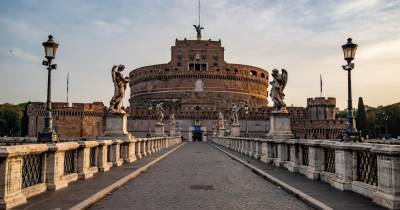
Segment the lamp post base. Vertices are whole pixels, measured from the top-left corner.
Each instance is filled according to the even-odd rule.
[[[58,137],[55,131],[51,131],[49,132],[42,132],[38,134],[38,142],[41,143],[54,143],[58,141]]]
[[[361,140],[361,133],[357,131],[352,131],[350,132],[346,131],[342,133],[342,141],[349,142],[360,142]]]

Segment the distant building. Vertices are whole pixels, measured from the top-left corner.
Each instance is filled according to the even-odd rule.
[[[54,102],[56,103],[52,103],[53,126],[61,140],[84,138],[93,138],[102,134],[103,130],[103,114],[106,108],[102,102],[86,103],[73,103],[71,107],[66,103]],[[44,126],[44,119],[46,112],[46,103],[40,102],[32,102],[27,109],[27,113],[29,118],[28,135],[30,137],[37,137],[38,133],[42,131]]]
[[[307,119],[303,121],[304,125],[304,138],[309,139],[340,139],[342,131],[346,126],[346,119],[336,119],[336,111],[337,113],[336,104],[336,98],[328,97],[329,98],[319,97],[314,98],[307,98]]]

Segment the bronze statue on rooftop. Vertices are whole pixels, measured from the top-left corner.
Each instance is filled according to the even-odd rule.
[[[202,30],[205,28],[203,27],[199,24],[200,25],[193,25],[196,31],[197,35],[197,40],[201,40],[202,35],[201,34],[201,30]]]

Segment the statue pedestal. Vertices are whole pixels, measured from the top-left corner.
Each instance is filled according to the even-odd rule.
[[[169,133],[170,136],[177,136],[177,133],[175,128],[170,128]]]
[[[240,125],[238,124],[234,124],[232,125],[231,126],[231,131],[230,136],[235,137],[239,137],[240,135]]]
[[[129,134],[127,130],[127,114],[125,113],[116,113],[109,112],[105,113],[105,130],[103,134],[104,137],[109,137],[126,136]]]
[[[164,128],[164,124],[156,124],[155,129],[155,136],[165,136]]]
[[[223,137],[225,134],[225,129],[224,128],[220,128],[219,130],[218,128],[218,135],[219,137]]]
[[[271,111],[270,122],[270,130],[268,134],[266,136],[267,138],[278,139],[287,139],[294,138],[294,136],[291,130],[289,114],[288,112],[273,111],[272,113]]]

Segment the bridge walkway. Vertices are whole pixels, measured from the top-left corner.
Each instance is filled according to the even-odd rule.
[[[206,143],[192,142],[194,143],[188,143],[157,164],[144,174],[131,181],[121,188],[105,198],[104,200],[94,205],[91,209],[144,209],[148,210],[189,209],[225,209],[229,210],[236,209],[299,209],[312,209],[311,207],[275,185],[265,180],[241,164]]]

